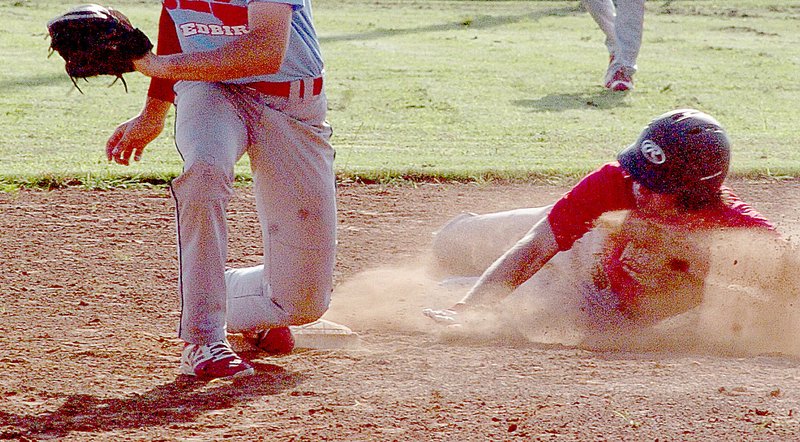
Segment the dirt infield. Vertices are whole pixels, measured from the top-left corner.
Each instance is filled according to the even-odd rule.
[[[342,350],[299,350],[278,359],[248,353],[258,374],[242,380],[201,383],[177,376],[180,343],[175,336],[178,307],[172,202],[165,189],[100,191],[73,189],[0,194],[0,289],[0,439],[23,440],[383,440],[421,441],[528,440],[800,440],[800,360],[795,353],[711,354],[707,352],[643,351],[609,351],[509,340],[455,340],[422,322],[397,315],[433,276],[423,272],[432,232],[460,211],[487,212],[549,203],[566,189],[541,185],[425,184],[393,187],[350,184],[339,187],[339,248],[331,316],[361,334],[361,348]],[[794,239],[800,230],[800,180],[730,183],[742,197],[775,222],[784,235]],[[244,266],[259,263],[260,241],[252,195],[242,188],[230,207],[231,266]],[[359,316],[380,317],[383,321],[359,321]]]

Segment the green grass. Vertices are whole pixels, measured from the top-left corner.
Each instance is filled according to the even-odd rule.
[[[616,151],[633,141],[650,118],[677,107],[696,107],[717,117],[727,128],[734,143],[734,173],[740,175],[800,176],[800,133],[797,129],[800,61],[800,4],[786,0],[681,0],[648,2],[636,90],[629,95],[609,93],[599,85],[607,62],[602,33],[577,1],[527,1],[379,0],[367,3],[351,0],[316,0],[313,11],[326,62],[330,120],[334,128],[337,173],[343,178],[393,180],[405,177],[461,179],[560,177],[575,177],[614,157]],[[0,1],[0,156],[1,183],[42,186],[76,183],[97,187],[166,181],[180,172],[181,163],[173,145],[171,119],[165,132],[146,151],[142,162],[128,168],[105,162],[104,143],[116,125],[139,112],[148,81],[139,74],[127,74],[128,95],[119,84],[107,89],[110,78],[94,78],[82,84],[83,96],[73,89],[57,54],[47,59],[46,21],[74,4],[69,1]],[[151,1],[117,0],[110,4],[125,12],[137,26],[155,38],[158,7]],[[241,180],[250,178],[246,157],[236,168]]]

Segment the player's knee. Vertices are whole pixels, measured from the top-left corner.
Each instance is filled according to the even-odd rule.
[[[209,163],[201,162],[196,162],[189,167],[178,177],[172,181],[171,186],[174,194],[179,201],[190,202],[195,202],[210,201],[224,199],[229,199],[233,195],[232,178],[223,168]]]

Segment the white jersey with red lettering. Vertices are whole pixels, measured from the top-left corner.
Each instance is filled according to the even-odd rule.
[[[306,0],[165,0],[163,4],[175,25],[182,52],[199,52],[217,48],[232,41],[248,32],[247,21],[247,4],[258,1],[290,4],[294,10],[291,26],[291,33],[284,62],[276,74],[228,81],[234,83],[241,83],[257,81],[288,81],[321,76],[323,69],[323,62],[312,19],[311,2]]]

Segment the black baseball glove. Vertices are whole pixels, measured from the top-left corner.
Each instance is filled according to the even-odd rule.
[[[47,25],[51,39],[50,54],[57,52],[66,62],[65,69],[77,89],[76,78],[85,78],[100,75],[112,75],[121,80],[127,92],[127,86],[121,74],[134,71],[133,61],[142,57],[152,50],[153,45],[147,36],[140,30],[132,26],[128,18],[119,11],[98,5],[91,4],[78,7],[50,20]]]

